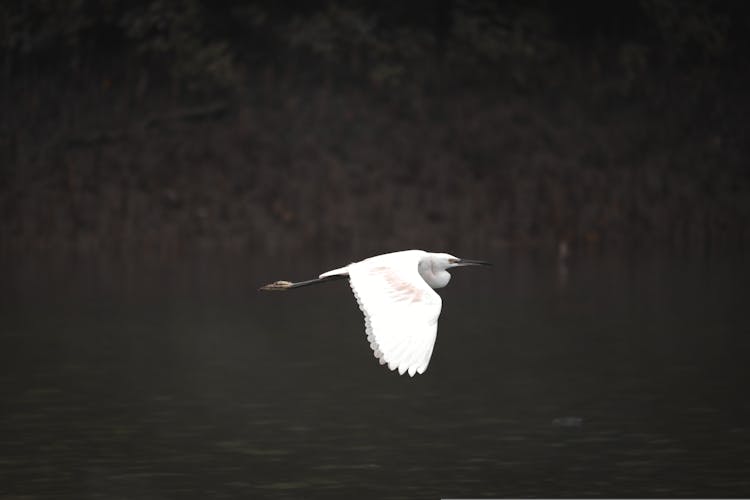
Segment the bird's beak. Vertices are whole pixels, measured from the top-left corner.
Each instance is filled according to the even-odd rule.
[[[491,266],[493,265],[489,262],[481,260],[467,259],[458,259],[453,265],[454,267],[463,266]]]

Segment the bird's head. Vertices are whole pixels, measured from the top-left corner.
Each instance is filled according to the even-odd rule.
[[[455,267],[472,266],[487,266],[491,265],[489,262],[478,260],[459,258],[450,254],[444,253],[429,253],[426,258],[420,262],[420,273],[427,283],[433,288],[441,288],[447,285],[451,277],[447,270]]]
[[[439,269],[444,270],[456,267],[473,266],[491,266],[492,264],[486,261],[480,260],[460,258],[446,253],[436,253],[432,254],[434,266]]]
[[[449,268],[455,267],[472,266],[491,266],[492,264],[488,261],[472,259],[458,258],[450,255],[449,262]]]

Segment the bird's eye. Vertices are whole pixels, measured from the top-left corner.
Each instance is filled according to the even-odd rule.
[[[450,264],[455,264],[459,262],[459,259],[455,258],[450,258],[449,261]]]

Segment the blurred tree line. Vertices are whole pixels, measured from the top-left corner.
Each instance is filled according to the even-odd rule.
[[[56,246],[58,241],[107,246],[129,241],[179,248],[198,238],[247,248],[261,245],[243,234],[270,232],[280,248],[291,244],[290,232],[316,241],[386,239],[401,248],[404,238],[384,211],[393,204],[429,228],[412,242],[451,243],[441,226],[477,222],[476,246],[521,241],[656,241],[670,245],[707,245],[711,240],[743,246],[749,235],[746,131],[750,7],[743,1],[651,0],[602,2],[597,0],[504,2],[451,0],[313,2],[229,1],[17,0],[0,3],[3,115],[0,119],[0,190],[5,246]],[[320,198],[332,190],[353,207],[340,211]],[[235,142],[206,144],[204,150],[184,153],[207,136]],[[367,235],[355,235],[357,217],[379,228]],[[419,186],[435,191],[443,201],[432,200]],[[304,223],[299,215],[308,212],[318,220]],[[309,187],[287,185],[292,176]],[[469,180],[453,179],[460,170]]]
[[[378,85],[403,85],[416,80],[423,84],[444,72],[472,80],[490,77],[527,86],[545,79],[550,65],[565,63],[564,56],[576,53],[628,80],[656,68],[734,67],[747,59],[750,7],[743,1],[653,0],[603,2],[592,0],[510,2],[479,0],[418,0],[407,2],[382,2],[375,0],[304,2],[176,0],[127,1],[117,0],[11,0],[0,4],[0,50],[3,56],[6,85],[16,75],[45,71],[71,73],[84,67],[112,69],[116,64],[128,72],[141,71],[167,77],[183,91],[216,91],[236,87],[266,67],[313,77],[350,78]]]

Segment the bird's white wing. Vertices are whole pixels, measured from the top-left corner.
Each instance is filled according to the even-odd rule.
[[[360,308],[364,314],[367,338],[376,358],[392,370],[398,369],[400,374],[408,372],[411,377],[416,373],[423,373],[427,368],[436,339],[438,318],[441,311],[442,302],[440,296],[423,280],[418,271],[418,259],[411,263],[400,263],[394,266],[372,260],[349,265],[350,284]]]

